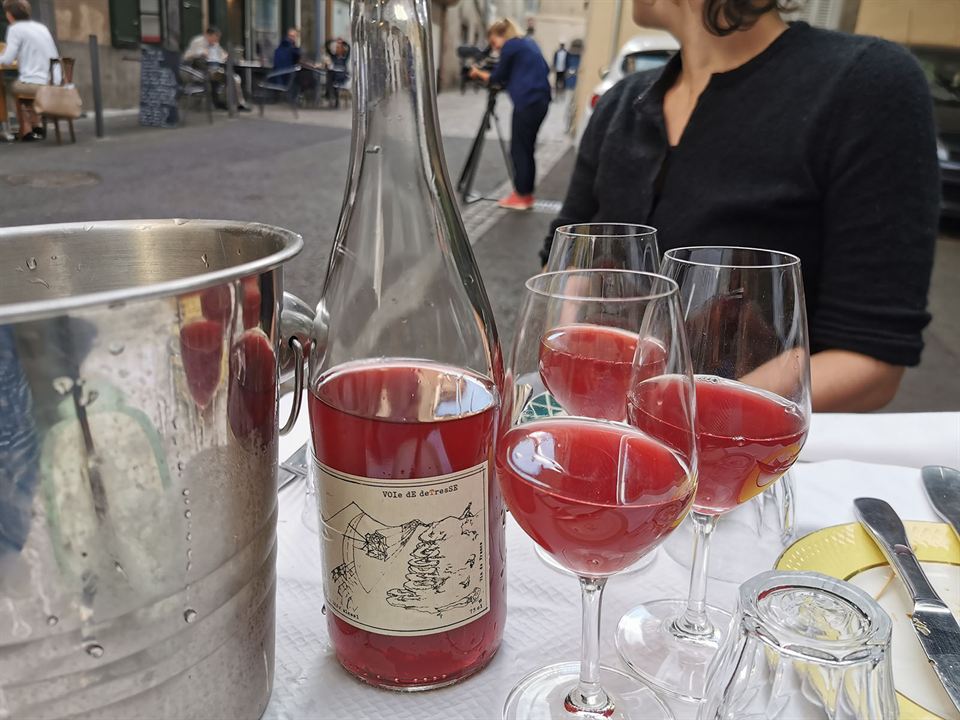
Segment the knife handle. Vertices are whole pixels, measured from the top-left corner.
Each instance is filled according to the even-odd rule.
[[[943,603],[929,582],[908,540],[904,526],[899,516],[887,502],[876,498],[857,498],[854,502],[858,519],[874,540],[886,558],[905,584],[914,602],[928,602]]]

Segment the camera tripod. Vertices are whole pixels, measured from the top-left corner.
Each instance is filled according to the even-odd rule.
[[[491,88],[488,92],[486,109],[457,183],[457,190],[463,203],[468,204],[484,199],[483,195],[474,193],[472,189],[481,158],[486,133],[492,124],[495,129],[509,178],[513,180],[514,170],[510,154],[502,133],[498,116],[496,112],[496,99],[500,88]]]

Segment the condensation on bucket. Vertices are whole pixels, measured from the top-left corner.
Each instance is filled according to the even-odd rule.
[[[258,718],[267,704],[272,684],[274,628],[277,427],[275,379],[255,386],[230,363],[235,349],[256,335],[263,378],[275,377],[280,281],[277,270],[267,269],[254,276],[258,306],[243,308],[239,278],[216,287],[170,295],[122,298],[61,312],[34,313],[0,326],[0,633],[0,718]],[[84,283],[99,282],[109,289],[206,271],[203,254],[212,270],[254,260],[258,241],[275,253],[284,238],[264,240],[263,229],[245,237],[241,225],[225,232],[221,250],[215,226],[192,221],[170,225],[182,233],[207,233],[185,265],[184,238],[155,233],[159,223],[139,223],[101,236],[98,224],[61,233],[52,228],[32,239],[0,229],[0,262],[8,251],[10,275],[0,268],[0,304],[66,298],[74,291],[97,291]],[[182,348],[184,326],[205,322],[211,348],[191,370]],[[211,311],[210,291],[228,304]],[[31,276],[44,278],[49,288],[30,283]],[[206,384],[200,399],[197,376]],[[112,260],[110,247],[124,248]]]

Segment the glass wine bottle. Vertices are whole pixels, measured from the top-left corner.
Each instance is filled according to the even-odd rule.
[[[503,369],[494,321],[446,170],[439,131],[427,0],[354,0],[352,7],[354,108],[349,177],[318,315],[310,361],[310,405],[328,628],[338,659],[347,670],[373,685],[412,690],[449,685],[482,668],[498,650],[505,620],[504,509],[491,465]]]

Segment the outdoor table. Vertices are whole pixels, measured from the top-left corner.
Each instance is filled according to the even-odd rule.
[[[503,643],[495,659],[477,675],[451,687],[423,693],[404,694],[376,689],[356,680],[339,667],[326,633],[318,537],[303,524],[305,484],[299,480],[282,491],[279,497],[276,662],[275,687],[264,718],[312,717],[389,718],[393,720],[418,720],[447,717],[497,720],[509,691],[526,674],[545,665],[579,659],[580,631],[580,596],[576,580],[551,569],[534,555],[533,543],[508,515],[507,527],[508,613]],[[806,447],[793,471],[797,490],[798,537],[819,528],[854,521],[852,499],[865,495],[886,499],[907,520],[938,521],[922,490],[919,467],[927,463],[960,466],[960,412],[900,414],[814,415]],[[602,661],[622,669],[612,640],[621,615],[644,600],[685,597],[690,572],[661,551],[649,570],[610,579],[603,602]],[[710,580],[708,602],[730,610],[734,605],[738,585]],[[280,458],[286,458],[310,437],[305,411],[293,432],[280,441]],[[694,719],[696,709],[691,705],[667,700],[679,720]],[[291,396],[283,397],[281,416],[285,415]],[[777,544],[773,558],[783,549]]]
[[[236,60],[233,64],[233,68],[243,72],[244,84],[244,91],[247,98],[252,98],[253,94],[253,70],[261,70],[266,67],[262,62],[251,60]]]
[[[327,80],[328,68],[323,65],[316,65],[304,66],[304,68],[312,74],[314,79],[314,106],[319,108],[322,101],[326,99],[327,91]]]

